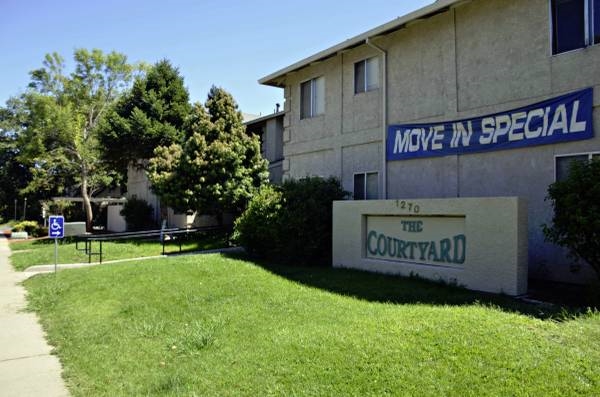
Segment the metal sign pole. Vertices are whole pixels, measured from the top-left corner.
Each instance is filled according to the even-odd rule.
[[[55,251],[54,260],[55,258],[54,265],[54,271],[55,275],[57,273],[57,269],[58,253],[58,239],[54,239],[55,243]]]
[[[53,238],[55,242],[54,263],[54,270],[55,276],[57,272],[58,252],[58,239],[64,237],[64,216],[52,216],[52,214],[49,218],[48,227],[48,237]]]

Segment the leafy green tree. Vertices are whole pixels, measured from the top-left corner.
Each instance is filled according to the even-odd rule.
[[[46,55],[42,68],[32,71],[29,90],[16,100],[17,106],[14,112],[20,149],[19,160],[31,168],[32,180],[26,189],[30,191],[49,191],[55,186],[60,186],[67,191],[71,188],[78,188],[83,199],[88,231],[91,227],[93,216],[90,198],[98,191],[112,183],[114,172],[101,160],[102,149],[98,139],[98,126],[109,108],[131,81],[134,68],[128,63],[125,55],[114,52],[105,54],[100,50],[79,49],[74,52],[75,70],[69,74],[65,73],[64,59],[56,53]]]
[[[242,116],[232,96],[224,90],[213,86],[210,91],[205,106],[195,103],[188,124],[188,138],[183,145],[175,144],[168,147],[160,147],[155,150],[155,157],[150,161],[148,174],[154,190],[165,203],[180,211],[195,210],[205,214],[215,214],[221,222],[223,213],[227,212],[235,214],[241,213],[250,199],[268,179],[267,161],[261,158],[259,136],[247,134],[242,121]]]
[[[32,178],[29,169],[18,160],[19,151],[17,137],[13,128],[13,121],[14,117],[10,101],[5,108],[0,108],[0,187],[0,219],[6,220],[14,217],[14,204],[15,200],[20,203],[23,198],[20,191],[25,188]]]
[[[188,92],[184,85],[184,81],[177,68],[173,67],[168,60],[162,60],[151,67],[145,75],[140,76],[136,79],[130,92],[122,97],[110,111],[103,124],[99,135],[101,144],[105,147],[104,158],[122,172],[126,171],[128,165],[133,162],[143,166],[143,161],[152,158],[155,147],[162,146],[168,146],[174,143],[181,143],[184,137],[185,124],[191,110]]]
[[[558,245],[568,248],[573,258],[584,260],[593,268],[600,280],[600,159],[589,162],[576,161],[572,163],[568,177],[562,181],[557,181],[548,188],[548,197],[552,202],[554,213],[551,226],[543,225],[544,233],[547,240]]]

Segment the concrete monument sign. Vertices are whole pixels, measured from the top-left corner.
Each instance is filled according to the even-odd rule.
[[[333,206],[333,266],[345,267],[392,274],[406,275],[415,274],[428,279],[440,280],[465,286],[470,289],[514,295],[525,293],[527,289],[527,210],[524,200],[508,198],[423,199],[415,200],[347,201],[335,202]]]

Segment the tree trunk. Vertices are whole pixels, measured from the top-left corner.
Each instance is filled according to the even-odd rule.
[[[86,215],[86,231],[91,233],[92,229],[93,213],[90,198],[88,191],[87,175],[84,173],[82,176],[81,194],[82,194],[83,203]]]

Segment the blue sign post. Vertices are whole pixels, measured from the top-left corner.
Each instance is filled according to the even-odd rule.
[[[58,253],[58,239],[64,238],[64,216],[49,216],[48,233],[48,237],[54,239],[55,243],[55,264],[54,269],[56,274],[57,269]]]

